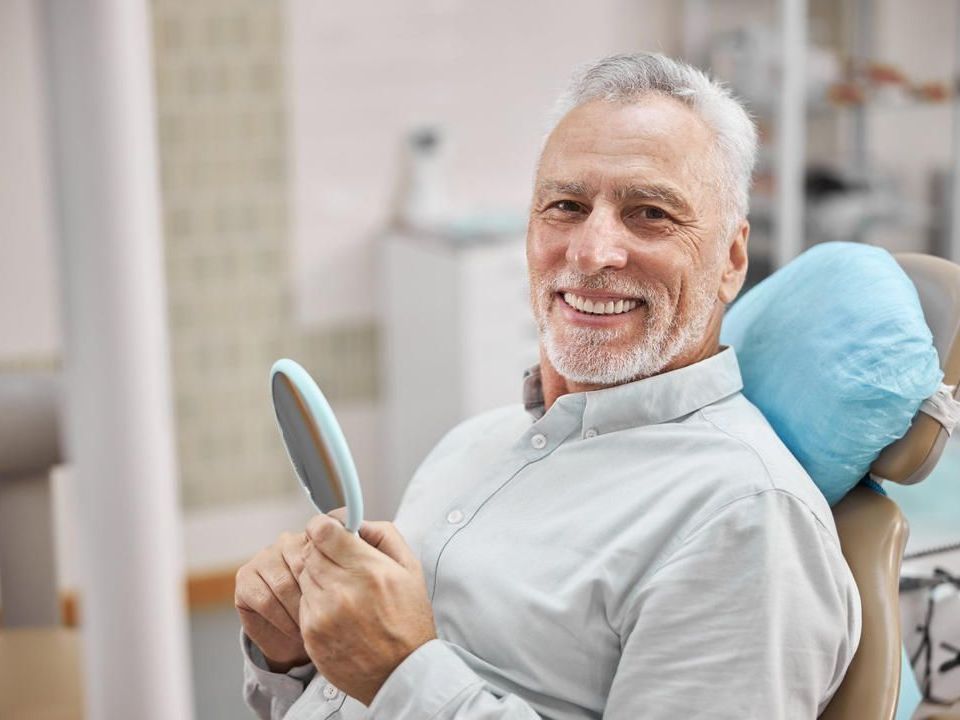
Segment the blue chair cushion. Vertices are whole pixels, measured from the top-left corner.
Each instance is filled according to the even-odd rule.
[[[720,340],[736,349],[744,381],[744,393],[761,411],[787,446],[808,472],[832,506],[863,478],[882,449],[905,434],[922,401],[935,391],[942,379],[938,356],[914,286],[892,256],[883,249],[862,244],[834,242],[814,246],[749,291],[727,311]]]

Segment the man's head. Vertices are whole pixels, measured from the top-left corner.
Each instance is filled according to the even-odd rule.
[[[602,59],[579,73],[560,103],[556,123],[545,142],[538,166],[528,229],[527,251],[533,309],[539,327],[543,357],[566,380],[589,385],[614,385],[696,362],[715,351],[724,307],[736,297],[746,274],[747,202],[757,143],[755,127],[740,104],[699,70],[659,55],[640,54]]]

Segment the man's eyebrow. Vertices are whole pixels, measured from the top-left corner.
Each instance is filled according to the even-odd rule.
[[[618,202],[632,200],[658,200],[685,214],[692,214],[692,208],[682,193],[671,186],[656,183],[644,185],[632,185],[618,188],[613,195]]]
[[[544,180],[537,184],[537,194],[553,193],[576,196],[588,196],[592,194],[592,189],[585,184],[575,181],[551,180]]]

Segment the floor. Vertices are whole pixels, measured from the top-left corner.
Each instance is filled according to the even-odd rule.
[[[195,720],[248,720],[256,717],[245,705],[242,698],[242,657],[239,644],[240,625],[235,611],[231,605],[212,609],[195,611],[191,615],[191,655],[193,674],[195,705]]]

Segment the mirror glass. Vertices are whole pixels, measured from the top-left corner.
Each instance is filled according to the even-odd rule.
[[[362,498],[355,466],[344,436],[333,412],[319,388],[303,367],[288,358],[276,362],[271,371],[271,391],[276,417],[287,452],[302,485],[315,507],[323,513],[342,506],[347,508],[346,528],[356,533],[362,520]]]

